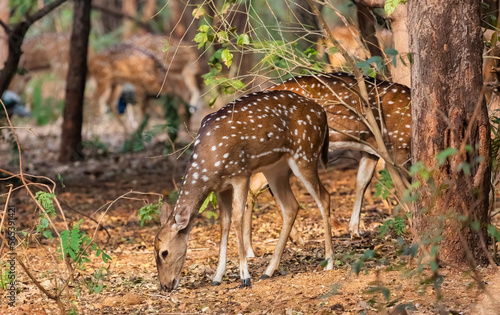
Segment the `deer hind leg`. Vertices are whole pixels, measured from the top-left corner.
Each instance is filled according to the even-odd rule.
[[[262,275],[261,279],[265,279],[271,277],[279,264],[292,227],[299,209],[299,205],[294,196],[290,186],[289,179],[291,172],[285,161],[269,170],[264,173],[280,207],[283,215],[283,227],[280,234],[279,239],[272,258],[264,274]]]
[[[318,175],[317,166],[311,165],[307,167],[301,167],[300,162],[298,164],[294,159],[290,159],[289,164],[295,176],[301,180],[309,193],[313,198],[317,204],[322,214],[325,233],[325,257],[328,261],[326,269],[329,270],[333,269],[333,258],[332,235],[331,229],[330,206],[330,197],[328,192],[321,182]]]
[[[218,194],[217,198],[219,206],[221,219],[221,238],[220,245],[219,262],[217,270],[212,283],[214,285],[220,285],[220,284],[225,273],[226,266],[227,256],[228,239],[231,221],[232,190],[228,190]]]
[[[244,217],[243,232],[245,251],[247,254],[247,258],[251,257],[255,257],[254,252],[252,248],[252,213],[253,215],[252,199],[249,198],[247,202],[247,208]],[[261,173],[253,174],[250,180],[250,190],[251,194],[256,194],[267,185],[267,181],[265,176]],[[301,235],[293,225],[290,234],[290,240],[296,244],[304,245],[305,243]]]
[[[240,277],[242,281],[242,286],[250,286],[251,282],[250,275],[248,268],[248,264],[246,258],[246,253],[244,247],[244,243],[242,230],[243,220],[246,204],[249,186],[249,178],[239,178],[234,180],[232,184],[233,190],[233,197],[232,208],[234,223],[234,225],[238,243],[239,254],[240,268]]]
[[[357,175],[357,180],[355,194],[355,201],[350,221],[349,228],[350,233],[352,238],[360,237],[359,227],[360,221],[360,217],[361,209],[363,201],[363,197],[368,186],[373,176],[374,171],[377,164],[378,158],[375,156],[367,153],[363,153],[361,158]]]

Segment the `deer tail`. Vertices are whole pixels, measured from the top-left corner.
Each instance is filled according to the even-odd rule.
[[[330,127],[326,126],[325,133],[324,141],[321,152],[321,160],[320,158],[322,168],[326,169],[327,167],[328,160],[329,142],[329,128]]]

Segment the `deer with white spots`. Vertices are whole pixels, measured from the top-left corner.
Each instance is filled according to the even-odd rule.
[[[299,76],[288,79],[286,82],[272,86],[267,90],[288,90],[304,96],[316,102],[324,108],[328,117],[330,150],[354,150],[362,152],[357,178],[354,206],[349,226],[351,237],[359,237],[360,214],[363,201],[363,196],[375,170],[379,156],[371,147],[377,147],[374,137],[365,124],[361,122],[358,113],[362,113],[362,104],[356,79],[351,74],[341,72],[329,74],[322,74],[315,76]],[[395,163],[402,165],[408,162],[410,156],[411,136],[411,89],[403,85],[386,81],[369,78],[365,78],[369,101],[376,119],[380,124],[382,132],[385,137],[388,149],[392,149]],[[251,246],[251,210],[245,215],[245,245],[250,256],[254,256]],[[261,174],[257,174],[252,177],[251,185],[255,188],[266,184],[265,179]]]
[[[307,190],[317,203],[322,214],[325,233],[325,258],[331,258],[333,253],[331,235],[329,194],[318,178],[318,164],[326,165],[328,148],[328,130],[326,113],[322,107],[316,103],[292,92],[284,91],[265,91],[245,96],[225,106],[218,111],[205,117],[195,142],[194,149],[184,177],[184,183],[173,211],[165,215],[160,229],[155,239],[154,249],[161,289],[171,291],[178,286],[181,272],[186,258],[188,239],[193,222],[193,218],[210,192],[215,192],[220,210],[221,226],[221,236],[219,264],[213,280],[214,285],[220,284],[225,272],[228,238],[231,221],[233,218],[239,247],[240,275],[243,287],[251,284],[242,232],[242,224],[251,174],[262,171],[269,184],[281,208],[283,215],[283,227],[273,256],[262,278],[271,277],[278,266],[299,207],[289,184],[289,178],[292,173],[303,182]],[[327,269],[333,269],[333,260],[329,259]]]

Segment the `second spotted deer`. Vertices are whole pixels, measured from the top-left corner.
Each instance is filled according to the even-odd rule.
[[[174,210],[167,214],[155,239],[154,250],[161,288],[170,291],[177,287],[186,257],[188,238],[193,222],[193,218],[209,193],[215,192],[220,210],[221,226],[221,239],[219,263],[213,283],[220,284],[225,271],[229,230],[232,218],[234,222],[239,247],[240,275],[243,287],[250,285],[250,276],[243,244],[242,225],[250,178],[253,173],[262,172],[267,180],[283,212],[283,227],[273,256],[262,278],[271,277],[278,266],[291,229],[296,217],[299,207],[289,184],[289,178],[292,173],[302,181],[310,194],[315,200],[322,214],[325,233],[325,257],[330,259],[333,255],[329,204],[329,194],[320,181],[318,174],[318,163],[327,164],[328,132],[326,113],[320,105],[297,94],[287,91],[265,91],[245,96],[225,106],[218,111],[205,117],[194,145],[194,149],[184,177],[184,183]],[[333,260],[329,259],[327,269],[333,269]]]
[[[373,176],[379,156],[371,147],[376,147],[375,139],[369,128],[359,119],[362,112],[362,104],[356,79],[350,74],[342,72],[335,73],[293,77],[282,83],[272,86],[268,90],[281,90],[294,92],[315,101],[325,109],[328,117],[330,150],[353,150],[362,152],[357,178],[354,206],[349,226],[351,237],[359,237],[360,214],[363,201],[363,196]],[[376,119],[379,123],[388,148],[392,153],[396,164],[403,165],[409,160],[411,143],[411,90],[403,85],[386,81],[369,78],[365,78],[370,105]],[[251,228],[252,214],[250,210],[245,215],[244,234],[246,250],[248,257],[254,256],[251,246]],[[255,174],[251,181],[251,186],[255,191],[266,185],[266,178],[261,174]]]

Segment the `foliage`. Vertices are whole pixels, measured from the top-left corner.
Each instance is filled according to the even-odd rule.
[[[393,229],[397,236],[401,236],[406,233],[406,230],[405,223],[406,225],[405,218],[398,216],[397,217],[389,219],[383,222],[383,223],[379,228],[379,237],[382,237],[386,235],[390,229]]]
[[[53,198],[55,198],[55,194],[42,191],[38,191],[35,196],[38,202],[45,210],[44,212],[39,214],[40,222],[37,227],[36,233],[41,233],[47,238],[52,238],[52,232],[48,229],[50,224],[48,217],[55,217],[56,215],[54,206],[53,202]]]
[[[142,228],[146,223],[150,222],[154,217],[155,217],[159,216],[161,207],[162,207],[163,203],[162,198],[160,197],[157,203],[155,203],[149,204],[140,208],[138,212],[139,221]]]
[[[79,225],[83,222],[83,218],[75,224],[74,224],[71,230],[65,230],[60,233],[61,237],[61,242],[58,248],[58,252],[60,253],[60,259],[63,259],[63,255],[69,256],[72,260],[72,262],[77,264],[80,269],[85,269],[84,264],[90,262],[89,253],[95,252],[96,257],[100,257],[105,264],[112,258],[104,252],[91,238],[87,236],[85,232],[79,230]]]
[[[210,202],[215,210],[217,206],[217,200],[215,195],[213,191],[207,196],[207,197],[204,201],[199,210],[199,214],[200,213],[204,212],[207,207]],[[213,218],[211,217],[217,218],[217,214],[213,211],[207,210],[208,218]]]
[[[85,278],[84,282],[88,290],[89,294],[97,294],[101,293],[104,288],[106,287],[103,283],[106,277],[110,275],[110,273],[108,269],[103,267],[100,268],[95,270],[93,274],[90,276]]]
[[[0,290],[6,290],[8,285],[12,282],[12,280],[9,276],[10,272],[10,264],[8,263],[4,265],[3,263],[0,263],[1,268],[0,269]],[[4,267],[5,265],[5,269]]]
[[[386,0],[384,5],[384,9],[388,16],[392,14],[394,12],[398,5],[407,3],[407,0]]]
[[[392,189],[393,182],[392,184],[392,179],[387,169],[379,170],[380,178],[378,182],[377,180],[376,187],[375,197],[382,197],[385,201],[390,194],[390,190]]]
[[[55,121],[62,115],[62,111],[64,107],[64,100],[51,96],[44,98],[43,95],[43,84],[50,81],[54,82],[55,79],[53,75],[42,75],[39,79],[35,80],[31,83],[33,89],[32,100],[32,108],[31,115],[35,120],[37,125],[42,126],[46,125]]]

